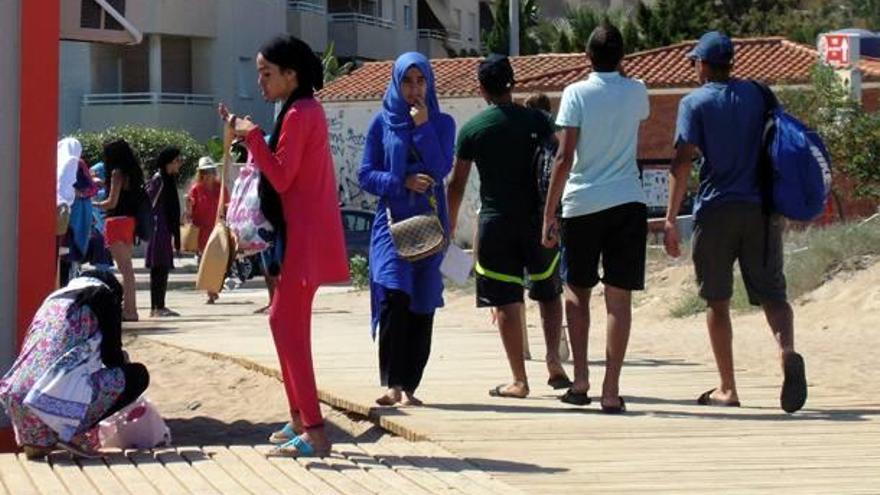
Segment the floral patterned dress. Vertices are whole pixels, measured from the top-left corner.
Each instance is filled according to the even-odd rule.
[[[20,446],[53,447],[58,440],[58,435],[34,414],[23,402],[29,392],[46,371],[71,349],[81,344],[100,331],[97,319],[89,307],[76,305],[71,296],[55,296],[47,299],[39,309],[29,329],[20,354],[8,373],[0,381],[0,402],[9,417],[15,432],[17,442]],[[116,402],[126,386],[123,369],[103,367],[90,375],[92,399],[81,428],[70,442],[83,447],[97,448],[97,436],[88,433]]]

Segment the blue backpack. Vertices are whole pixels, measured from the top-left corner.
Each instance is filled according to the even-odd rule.
[[[762,192],[767,209],[779,213],[787,218],[798,221],[810,221],[819,215],[825,207],[831,187],[831,161],[830,156],[822,140],[816,132],[808,128],[796,118],[785,112],[770,89],[760,83],[756,83],[761,90],[766,104],[766,121],[763,139],[763,154],[761,166]]]

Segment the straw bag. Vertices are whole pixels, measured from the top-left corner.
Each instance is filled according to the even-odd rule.
[[[391,214],[390,208],[386,206],[386,212],[389,224],[389,228],[393,243],[399,256],[406,261],[413,262],[429,257],[444,250],[447,244],[447,238],[437,212],[437,202],[432,190],[429,200],[433,211],[428,214],[417,215],[400,221],[394,221]]]
[[[224,280],[233,261],[236,249],[233,237],[223,218],[222,213],[225,201],[225,187],[226,177],[231,167],[230,151],[232,139],[232,128],[227,124],[224,128],[224,143],[223,166],[221,178],[221,189],[216,218],[216,223],[209,237],[200,262],[197,278],[196,288],[213,293],[219,293],[222,289]]]
[[[199,228],[192,224],[186,224],[181,227],[181,251],[187,253],[197,253],[198,251]]]

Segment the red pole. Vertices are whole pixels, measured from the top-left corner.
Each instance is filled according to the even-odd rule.
[[[60,0],[41,1],[19,0],[20,8],[20,112],[18,117],[19,141],[18,221],[17,292],[17,346],[21,345],[33,315],[43,299],[53,289],[55,282],[55,235],[56,145],[58,136]],[[0,452],[16,449],[11,428],[0,429]]]
[[[19,145],[19,178],[17,283],[18,287],[17,314],[18,346],[22,343],[27,328],[37,308],[54,287],[56,246],[55,238],[56,152],[58,136],[60,1],[56,0],[38,2],[21,0],[21,25]]]

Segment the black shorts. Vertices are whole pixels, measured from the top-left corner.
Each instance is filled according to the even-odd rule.
[[[716,206],[707,211],[700,211],[699,219],[695,223],[692,254],[700,296],[707,301],[723,301],[731,299],[733,292],[733,262],[738,261],[750,303],[756,306],[768,302],[778,302],[787,300],[785,277],[783,271],[783,249],[782,234],[784,221],[780,215],[764,216],[760,204],[740,203],[728,203]]]
[[[496,307],[524,301],[524,288],[528,288],[530,299],[538,301],[548,301],[558,297],[562,291],[559,270],[560,255],[558,250],[544,248],[541,244],[541,221],[538,217],[526,219],[510,219],[502,217],[480,217],[476,251],[477,255],[476,274],[476,291],[477,307]]]
[[[562,219],[562,276],[566,283],[572,286],[582,288],[593,288],[600,280],[606,285],[626,290],[644,290],[647,232],[647,209],[644,203],[628,203],[587,215]],[[599,274],[600,257],[602,266],[602,277]]]

